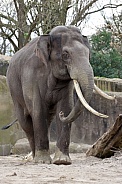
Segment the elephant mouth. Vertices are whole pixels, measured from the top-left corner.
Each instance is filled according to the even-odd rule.
[[[78,82],[76,81],[78,80],[73,80],[74,86],[79,99],[83,106],[89,111],[93,114],[100,117],[104,118],[108,118],[109,116],[103,114],[98,112],[91,107],[87,102],[84,97],[80,88],[80,86]],[[100,95],[105,98],[110,100],[114,100],[115,99],[115,95],[114,97],[112,96],[110,96],[105,93],[101,90],[94,84],[94,91],[95,91]],[[67,122],[67,117],[64,117],[64,113],[62,112],[60,112],[59,115],[60,120],[63,122]]]

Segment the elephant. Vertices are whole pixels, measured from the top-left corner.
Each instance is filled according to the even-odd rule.
[[[34,162],[44,163],[63,164],[67,165],[72,163],[69,153],[70,136],[71,126],[72,122],[79,116],[81,111],[84,107],[93,113],[104,118],[107,118],[107,116],[97,112],[88,104],[91,100],[93,91],[96,90],[99,94],[101,90],[96,87],[94,83],[94,77],[93,70],[89,62],[90,56],[90,48],[88,40],[86,36],[83,36],[78,28],[74,26],[57,26],[52,29],[48,35],[42,35],[33,39],[21,49],[15,53],[10,62],[7,72],[7,81],[8,85],[14,105],[17,118],[28,139],[32,151]],[[57,140],[55,154],[53,159],[51,158],[49,148],[49,128],[54,115],[56,120]],[[108,94],[104,94],[106,98]],[[76,100],[74,100],[74,96],[76,96]]]

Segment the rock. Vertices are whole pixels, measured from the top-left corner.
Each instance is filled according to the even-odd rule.
[[[0,75],[6,75],[7,67],[8,69],[9,62],[11,58],[10,56],[1,55],[0,53]]]
[[[2,144],[4,145],[0,145],[0,154],[1,156],[5,156],[10,155],[11,150],[12,146],[11,144]]]
[[[12,154],[28,154],[30,151],[31,153],[31,151],[28,140],[25,138],[18,140],[14,146],[13,147],[11,151]],[[71,142],[70,147],[70,153],[82,153],[87,151],[90,147],[90,145],[86,144],[79,144]],[[50,154],[53,154],[55,151],[56,146],[56,142],[50,142]]]
[[[13,147],[11,151],[11,153],[16,154],[26,154],[30,152],[31,152],[30,146],[28,140],[25,138],[21,139],[19,139]]]

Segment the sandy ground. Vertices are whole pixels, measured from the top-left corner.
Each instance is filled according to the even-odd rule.
[[[31,162],[25,163],[25,161],[23,161],[23,157],[22,155],[0,156],[0,184],[54,184],[78,184],[76,183],[83,184],[122,184],[122,152],[118,152],[116,155],[110,158],[104,159],[104,160],[93,157],[87,157],[86,158],[85,153],[80,153],[70,154],[72,161],[72,165],[65,166],[65,165],[56,165],[50,164],[52,165],[42,164],[35,164]]]

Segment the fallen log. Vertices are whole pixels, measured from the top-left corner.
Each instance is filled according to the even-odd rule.
[[[87,156],[93,156],[101,158],[106,158],[111,156],[115,154],[114,153],[118,150],[122,149],[122,114],[119,114],[119,115],[116,120],[112,127],[98,139],[86,153]]]

